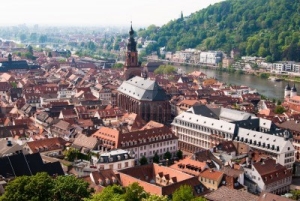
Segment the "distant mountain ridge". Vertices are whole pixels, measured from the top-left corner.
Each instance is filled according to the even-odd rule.
[[[182,50],[188,48],[195,48],[203,50],[222,50],[229,53],[232,48],[240,49],[241,55],[249,55],[266,57],[270,61],[287,60],[300,61],[300,1],[286,0],[228,0],[215,4],[196,12],[185,18],[182,17],[176,20],[173,20],[159,28],[152,26],[138,32],[138,35],[144,37],[148,36],[148,39],[156,40],[158,44],[152,44],[148,47],[148,51],[152,50],[156,50],[160,47],[165,46],[167,51],[171,51]]]

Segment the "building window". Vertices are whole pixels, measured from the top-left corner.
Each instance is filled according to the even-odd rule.
[[[102,170],[104,170],[104,165],[101,165],[99,169]]]
[[[113,169],[113,164],[110,164],[109,167],[109,169]]]
[[[125,162],[125,167],[128,167],[128,162]]]
[[[121,169],[122,168],[122,164],[120,163],[118,163],[118,169]]]

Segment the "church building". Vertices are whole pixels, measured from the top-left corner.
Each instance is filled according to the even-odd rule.
[[[151,80],[147,78],[147,72],[146,68],[143,69],[140,65],[138,61],[138,53],[136,47],[136,42],[134,38],[134,32],[131,25],[129,33],[130,36],[128,40],[126,56],[126,61],[124,67],[124,76],[125,80],[118,89],[117,106],[126,110],[137,114],[142,117],[146,121],[153,120],[164,124],[170,121],[171,115],[171,109],[168,96],[163,88],[159,86],[155,80]]]
[[[285,100],[285,104],[287,105],[291,112],[292,113],[300,113],[300,96],[297,95],[297,90],[295,84],[294,84],[291,88],[289,84],[285,87],[284,96]]]

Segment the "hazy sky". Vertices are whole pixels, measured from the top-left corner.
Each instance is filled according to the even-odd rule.
[[[132,19],[133,24],[146,26],[151,24],[160,25],[164,24],[171,20],[179,17],[182,10],[185,17],[191,13],[206,7],[211,4],[222,1],[220,0],[106,0],[104,1],[98,0],[18,0],[9,0],[2,4],[2,8],[0,12],[0,24],[34,24],[43,24],[52,25],[54,24],[67,25],[124,25],[129,24]]]

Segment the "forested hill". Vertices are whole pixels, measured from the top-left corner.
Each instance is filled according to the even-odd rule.
[[[184,18],[182,17],[158,28],[153,25],[144,30],[139,30],[138,35],[144,37],[148,36],[148,39],[156,40],[158,43],[146,49],[149,51],[165,46],[168,51],[182,50],[186,48],[195,48],[203,50],[222,50],[229,53],[231,49],[236,48],[240,50],[242,55],[252,55],[266,57],[269,61],[288,60],[293,60],[300,61],[300,0],[226,0],[203,9]]]

